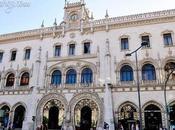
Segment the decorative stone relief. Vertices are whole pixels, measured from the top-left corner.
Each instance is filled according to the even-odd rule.
[[[69,38],[73,38],[72,39],[76,37],[75,33],[71,33],[69,36],[71,37]]]

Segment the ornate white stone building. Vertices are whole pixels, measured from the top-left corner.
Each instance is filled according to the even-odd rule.
[[[18,128],[24,130],[32,130],[43,123],[47,124],[48,128],[57,130],[63,128],[66,130],[102,130],[104,121],[108,123],[110,130],[116,129],[121,123],[125,130],[130,130],[139,121],[139,107],[136,82],[137,80],[135,58],[134,56],[128,57],[124,55],[129,53],[139,47],[142,41],[146,41],[150,44],[138,51],[138,65],[139,81],[141,92],[142,126],[147,130],[159,130],[159,127],[167,127],[167,121],[164,92],[165,80],[166,74],[164,68],[167,63],[175,63],[175,39],[174,35],[175,29],[175,10],[169,10],[140,14],[110,18],[107,12],[104,19],[94,20],[87,9],[83,0],[79,2],[73,3],[65,3],[64,20],[58,26],[55,20],[53,27],[44,27],[44,22],[40,29],[29,30],[15,33],[0,35],[0,126]],[[171,125],[173,127],[175,120],[175,75],[173,72],[167,84],[166,93],[167,102],[171,109],[170,113]]]

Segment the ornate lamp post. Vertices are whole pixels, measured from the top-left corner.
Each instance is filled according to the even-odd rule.
[[[171,62],[170,62],[166,64],[164,68],[164,69],[166,73],[165,81],[164,88],[164,97],[166,110],[167,124],[167,126],[168,130],[170,130],[170,119],[169,114],[170,110],[167,102],[167,92],[166,94],[167,90],[166,92],[167,84],[168,82],[170,77],[175,70],[175,63]]]
[[[140,122],[139,126],[139,130],[142,130],[142,113],[141,106],[140,91],[140,85],[139,80],[138,65],[138,60],[137,51],[143,47],[143,46],[147,46],[148,44],[149,43],[145,41],[143,42],[142,42],[140,47],[133,51],[133,52],[126,54],[126,56],[130,56],[134,53],[135,53],[135,57],[136,67],[136,74],[137,88],[138,95],[139,109],[139,124]]]

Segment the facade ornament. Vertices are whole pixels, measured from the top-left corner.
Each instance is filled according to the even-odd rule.
[[[109,44],[109,39],[106,39],[106,54],[104,55],[109,56],[110,56],[110,44],[109,46],[110,42]]]
[[[82,18],[80,21],[80,32],[83,33],[83,22],[84,22]]]
[[[85,3],[85,1],[84,0],[80,0],[81,4],[84,5]]]
[[[34,65],[32,62],[32,66],[30,71],[31,73],[30,72],[30,77],[34,76],[33,75],[33,71]]]
[[[48,66],[47,68],[48,55],[48,50],[46,53],[46,57],[45,55],[46,58],[44,70],[44,85],[42,86],[46,87],[47,83],[47,74]]]
[[[44,34],[44,20],[43,20],[41,25],[41,29],[40,40],[43,40]]]
[[[65,9],[67,6],[67,0],[65,0]]]
[[[169,48],[168,52],[169,56],[172,56],[172,50]]]
[[[106,12],[105,18],[107,18],[105,19],[109,18],[108,11],[107,9]]]
[[[92,34],[94,32],[93,25],[94,27],[93,22],[94,17],[93,16],[93,12],[91,12],[90,23],[90,29]]]
[[[57,23],[56,17],[55,20],[53,24],[54,28],[53,26],[53,38],[57,37],[56,36]]]
[[[146,50],[145,56],[148,58],[149,56],[149,52]]]
[[[65,30],[66,22],[64,20],[61,25],[62,27],[62,37],[66,36],[65,35]]]
[[[109,24],[108,20],[109,16],[108,14],[108,10],[106,10],[105,21],[106,19],[106,30],[108,33],[109,29]]]

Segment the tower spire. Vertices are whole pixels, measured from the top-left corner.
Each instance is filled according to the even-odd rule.
[[[44,21],[43,19],[41,26],[42,29],[44,26]]]
[[[108,10],[106,10],[106,13],[105,18],[108,18],[109,17],[108,12]]]
[[[53,25],[56,26],[57,26],[57,20],[56,17]]]

